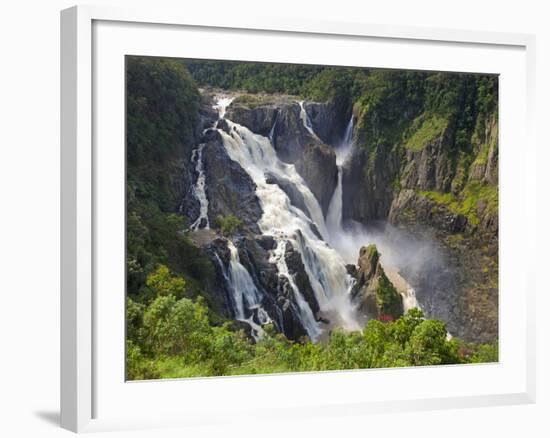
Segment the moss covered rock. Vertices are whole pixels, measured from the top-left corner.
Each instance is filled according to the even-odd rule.
[[[380,261],[380,254],[377,249],[376,245],[372,244],[361,248],[358,263],[358,268],[355,274],[357,282],[352,292],[354,298],[358,303],[359,310],[364,313],[368,319],[386,319],[389,317],[393,319],[397,318],[403,314],[403,306],[402,297],[386,275]]]

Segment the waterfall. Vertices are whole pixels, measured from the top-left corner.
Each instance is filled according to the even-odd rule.
[[[353,146],[353,113],[346,128],[343,142],[335,149],[336,155],[336,162],[338,171],[337,180],[337,185],[329,205],[329,208],[327,214],[327,227],[329,231],[331,241],[333,242],[335,238],[335,235],[342,231],[343,203],[343,188],[342,184],[343,174],[343,165],[348,157]]]
[[[240,164],[256,185],[256,194],[261,204],[263,213],[258,223],[262,234],[274,237],[277,245],[272,254],[272,261],[276,264],[280,277],[285,277],[293,288],[302,323],[312,338],[316,338],[317,324],[312,322],[313,316],[307,312],[307,304],[288,273],[283,251],[288,241],[300,253],[313,290],[322,312],[330,317],[331,321],[346,329],[355,330],[360,328],[349,294],[353,281],[347,272],[344,261],[341,256],[313,231],[310,221],[304,213],[292,206],[286,193],[275,184],[266,183],[265,173],[269,172],[292,181],[303,196],[311,217],[323,237],[327,234],[324,218],[318,202],[294,167],[279,160],[269,138],[252,133],[249,129],[226,119],[229,127],[229,133],[219,129],[226,150],[230,158]]]
[[[343,193],[342,182],[343,174],[342,167],[338,165],[337,184],[334,192],[330,202],[327,214],[327,228],[331,236],[333,236],[335,232],[341,230],[342,226],[342,218],[343,214],[342,210],[343,206]]]
[[[205,146],[204,143],[199,145],[199,147],[192,152],[191,161],[195,163],[195,169],[198,175],[197,180],[193,188],[193,193],[195,197],[199,202],[200,206],[200,211],[199,216],[191,226],[190,229],[195,231],[201,228],[205,229],[209,229],[208,208],[209,202],[206,193],[206,176],[204,171],[203,156],[203,150]]]
[[[268,137],[271,142],[273,142],[274,135],[278,120],[279,120],[279,111],[277,111],[275,119],[270,131],[269,136],[270,137]]]
[[[224,119],[227,108],[231,103],[234,99],[234,97],[226,96],[218,96],[217,99],[216,103],[213,107],[218,113],[219,119]]]
[[[277,245],[269,261],[276,264],[280,276],[287,280],[292,290],[297,306],[295,309],[308,335],[312,341],[316,341],[319,337],[322,331],[319,324],[316,320],[310,307],[297,286],[292,275],[290,275],[285,259],[286,247],[286,241],[282,238],[277,241]]]
[[[227,245],[230,251],[229,273],[226,276],[230,286],[233,309],[237,320],[247,323],[251,327],[253,336],[256,340],[260,338],[263,333],[261,326],[271,321],[261,304],[262,300],[262,294],[255,284],[251,276],[245,267],[240,262],[238,251],[232,241],[228,240]]]
[[[414,289],[412,287],[408,287],[405,292],[400,295],[402,295],[404,312],[405,313],[409,310],[413,308],[417,308],[421,309],[416,297],[416,293]]]
[[[354,124],[353,125],[354,117],[352,112],[352,114],[345,131],[344,140],[344,145],[351,145],[353,136],[353,132]]]
[[[206,175],[204,171],[204,166],[202,157],[205,145],[204,143],[192,151],[191,162],[195,164],[195,170],[198,175],[197,180],[193,188],[193,193],[195,197],[199,202],[200,206],[200,211],[199,216],[190,227],[191,231],[196,231],[199,229],[209,229],[210,227],[208,215],[208,210],[209,202],[206,193]],[[213,107],[218,113],[220,119],[225,116],[226,110],[233,100],[232,97],[223,96],[218,98],[218,99]]]
[[[303,125],[306,129],[315,139],[319,140],[318,136],[316,134],[313,129],[313,126],[304,105],[305,101],[304,102],[303,100],[298,102],[300,107],[300,117],[302,121]]]

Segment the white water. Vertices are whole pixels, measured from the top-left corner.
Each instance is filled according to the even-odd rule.
[[[269,317],[261,305],[262,298],[262,294],[255,284],[251,276],[245,267],[240,262],[238,251],[232,241],[228,240],[227,245],[230,251],[230,259],[228,277],[229,284],[231,285],[233,304],[236,319],[248,323],[252,330],[252,334],[255,339],[259,339],[263,334],[262,325],[271,322]],[[253,319],[256,315],[258,322]]]
[[[302,121],[303,125],[306,129],[314,138],[319,139],[315,132],[314,132],[312,124],[308,114],[305,108],[304,103],[306,101],[299,101],[300,109],[300,117]]]
[[[277,241],[277,245],[269,261],[276,264],[278,270],[279,276],[286,278],[292,290],[297,306],[297,311],[300,319],[308,335],[312,341],[316,341],[322,332],[318,322],[317,322],[309,305],[304,298],[296,284],[293,277],[289,272],[285,257],[286,249],[286,240],[282,238]]]
[[[193,193],[195,197],[199,202],[200,206],[200,211],[199,216],[189,228],[193,231],[200,229],[209,229],[210,227],[208,216],[208,210],[209,202],[206,193],[206,176],[204,170],[204,166],[202,157],[205,144],[200,144],[198,148],[194,149],[192,153],[191,160],[195,165],[195,169],[198,175],[197,180],[193,188]],[[220,119],[224,117],[227,108],[231,103],[233,99],[232,97],[224,96],[220,96],[213,107],[218,113]],[[205,226],[200,225],[205,222]]]
[[[343,143],[339,147],[335,149],[336,155],[336,161],[338,172],[337,181],[337,185],[329,205],[329,208],[327,214],[327,226],[329,233],[329,240],[334,244],[336,235],[340,234],[342,230],[343,204],[343,188],[342,183],[343,175],[343,171],[342,167],[349,156],[353,146],[353,113],[346,128],[346,130]]]
[[[333,324],[349,330],[356,330],[360,328],[357,316],[349,294],[354,282],[346,270],[344,261],[338,252],[328,246],[325,241],[319,238],[312,229],[310,221],[304,213],[291,205],[288,196],[275,184],[266,184],[265,173],[269,172],[293,182],[302,195],[311,217],[323,237],[328,236],[321,209],[316,199],[292,165],[285,164],[279,160],[269,139],[253,133],[245,127],[227,120],[231,134],[219,129],[220,134],[229,157],[240,164],[249,175],[256,185],[256,193],[262,206],[263,214],[258,224],[263,234],[271,236],[276,240],[277,246],[272,255],[272,262],[276,264],[280,276],[287,277],[295,295],[303,325],[312,339],[317,339],[321,329],[310,309],[297,288],[288,270],[284,256],[287,241],[301,254],[304,266],[322,313],[328,315]]]
[[[200,211],[199,216],[191,226],[191,230],[195,231],[200,228],[209,229],[210,227],[208,216],[208,208],[209,202],[206,193],[206,176],[204,170],[204,166],[202,157],[205,145],[203,142],[197,149],[193,150],[191,159],[195,164],[195,169],[198,174],[197,180],[193,188],[194,197],[199,201],[200,207]],[[204,220],[205,226],[200,227]]]
[[[269,134],[269,139],[272,143],[274,135],[278,120],[279,120],[279,112],[277,112],[275,119]]]
[[[420,306],[417,300],[416,295],[414,288],[410,287],[409,286],[405,292],[401,294],[403,299],[403,303],[404,313],[405,313],[409,310],[415,308],[419,308],[420,310]]]
[[[228,96],[219,96],[217,99],[216,103],[213,107],[217,112],[218,110],[219,119],[221,119],[225,117],[225,115],[227,108],[231,103],[234,99],[234,97]]]

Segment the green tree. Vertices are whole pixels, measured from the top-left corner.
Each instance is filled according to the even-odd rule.
[[[222,233],[222,234],[227,236],[232,234],[241,227],[243,223],[242,220],[232,214],[230,214],[224,217],[219,215],[216,219],[216,224]]]
[[[437,365],[443,363],[447,357],[448,353],[446,342],[447,331],[443,322],[435,320],[425,320],[416,326],[412,333],[406,348],[411,364],[416,365]]]
[[[186,282],[184,278],[177,276],[173,276],[167,266],[163,265],[159,265],[156,270],[147,276],[146,285],[154,291],[156,295],[164,296],[171,295],[175,296],[177,298],[181,298],[184,294],[186,290]]]
[[[202,300],[195,303],[189,299],[185,298],[177,300],[174,295],[157,297],[144,313],[144,321],[145,342],[149,343],[152,353],[163,355],[173,355],[180,354],[185,356],[186,361],[196,361],[205,358],[209,352],[208,338],[211,334],[211,328],[208,320],[207,309]]]

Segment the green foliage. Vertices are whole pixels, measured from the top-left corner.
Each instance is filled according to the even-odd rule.
[[[359,68],[335,67],[304,65],[218,61],[188,60],[183,61],[197,82],[202,85],[235,90],[243,90],[250,93],[282,93],[299,96],[319,101],[326,101],[338,98],[353,98],[359,95],[370,70]],[[242,96],[235,101],[251,107],[257,105],[257,100],[251,96]]]
[[[175,60],[164,58],[153,58],[128,56],[126,66],[127,102],[127,157],[129,165],[141,166],[145,164],[149,166],[154,163],[164,163],[176,153],[183,139],[192,139],[200,100],[200,95],[194,82],[184,65]],[[152,177],[161,175],[149,175]]]
[[[214,326],[209,323],[205,304],[200,300],[195,302],[185,298],[178,300],[172,295],[158,297],[147,308],[128,306],[128,321],[142,321],[142,328],[132,327],[131,334],[142,333],[138,340],[128,338],[127,351],[128,379],[189,377],[200,376],[252,374],[412,366],[465,363],[477,363],[494,361],[499,358],[495,346],[465,344],[455,339],[448,340],[445,326],[441,321],[424,319],[422,312],[418,309],[412,309],[403,316],[392,322],[370,321],[362,331],[352,332],[334,330],[326,341],[314,344],[307,340],[300,342],[291,341],[268,325],[264,327],[264,336],[255,344],[240,330],[235,331],[229,324]],[[137,318],[135,314],[139,308],[144,312],[142,318]]]
[[[236,97],[232,102],[232,106],[243,106],[251,109],[255,108],[259,106],[273,104],[275,100],[273,96],[267,95],[247,94],[243,94]]]
[[[444,323],[434,320],[425,320],[415,327],[410,337],[405,349],[413,365],[436,365],[444,363],[448,359],[449,349],[447,345],[446,338],[447,333]]]
[[[418,129],[414,130],[412,136],[406,141],[405,146],[406,148],[417,151],[423,149],[428,143],[442,136],[449,122],[444,118],[434,115],[428,118],[421,118],[422,119]]]
[[[223,235],[227,236],[232,234],[240,228],[243,224],[242,220],[232,214],[230,214],[224,217],[219,215],[216,219],[216,225],[220,230]]]
[[[456,196],[451,193],[444,193],[432,191],[421,191],[420,194],[443,206],[455,214],[459,214],[467,217],[470,224],[477,225],[480,221],[478,213],[478,209],[481,207],[494,214],[498,213],[498,188],[494,186],[475,181],[472,181],[468,183],[460,194]]]
[[[385,315],[390,315],[394,317],[400,316],[403,312],[403,308],[402,297],[389,280],[385,274],[380,276],[376,289],[376,298],[377,304],[380,314]]]
[[[498,80],[495,76],[362,69],[320,66],[164,59],[128,56],[126,73],[127,103],[127,373],[128,379],[246,374],[488,362],[498,360],[498,345],[474,345],[447,338],[446,328],[441,321],[426,320],[417,308],[391,322],[370,321],[362,331],[349,333],[337,329],[320,343],[290,341],[267,325],[263,337],[255,344],[234,324],[224,324],[219,314],[223,299],[210,288],[216,275],[212,263],[186,236],[186,220],[175,212],[181,199],[179,159],[196,143],[194,131],[201,99],[196,84],[266,93],[284,93],[321,101],[338,100],[347,108],[352,105],[357,119],[357,144],[369,149],[370,164],[406,147],[419,150],[447,129],[451,132],[445,149],[454,164],[457,184],[454,193],[421,192],[426,196],[477,223],[479,206],[497,211],[498,193],[495,187],[467,181],[466,173],[473,160],[487,160],[488,149],[476,150],[473,138],[483,139],[488,118],[497,111]],[[401,304],[391,283],[383,279],[378,283],[377,302],[383,313],[395,314]],[[243,223],[236,216],[219,217],[215,224],[225,236],[236,232]],[[244,95],[234,101],[250,108],[268,102],[270,97]],[[395,179],[396,190],[400,183]]]
[[[157,297],[146,310],[143,317],[144,340],[150,351],[158,355],[173,355],[177,353],[183,354],[187,360],[192,362],[203,359],[208,354],[208,336],[211,330],[208,319],[206,306],[199,302],[195,303],[187,298],[177,299],[172,295]]]
[[[126,62],[127,120],[127,248],[127,294],[135,302],[147,305],[160,294],[174,294],[178,299],[184,295],[194,298],[201,294],[207,299],[211,312],[219,312],[223,305],[223,299],[209,289],[216,272],[211,262],[205,254],[188,240],[184,232],[187,225],[184,217],[175,212],[181,200],[181,194],[176,190],[181,184],[181,157],[196,144],[194,133],[201,98],[196,84],[183,63],[173,59],[128,56]],[[159,277],[158,269],[172,271],[177,279],[172,279],[171,290],[154,282],[155,275]]]
[[[483,344],[472,347],[473,351],[469,359],[469,363],[485,363],[498,362],[499,358],[498,345],[497,341],[493,344]]]
[[[163,296],[172,295],[181,299],[186,289],[186,283],[183,277],[172,276],[168,268],[164,265],[159,265],[156,270],[152,272],[147,276],[146,285],[153,290],[156,296]]]

